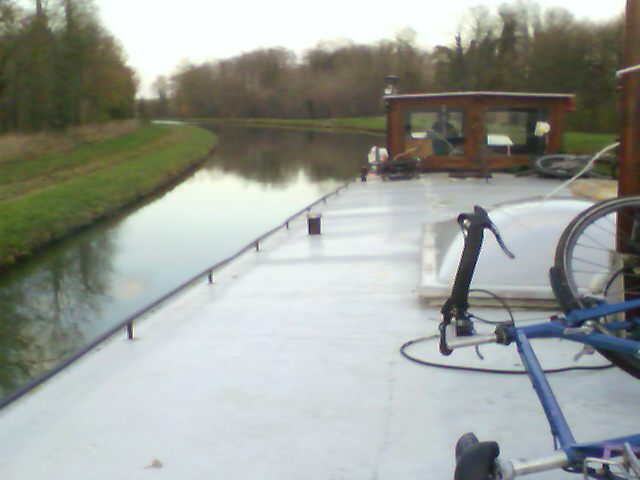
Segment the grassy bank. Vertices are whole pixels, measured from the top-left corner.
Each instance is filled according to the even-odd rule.
[[[190,119],[199,123],[211,124],[232,125],[251,126],[275,128],[300,128],[308,130],[338,130],[360,132],[372,132],[381,133],[385,131],[386,127],[386,121],[385,117],[360,117],[356,118],[313,119],[278,119],[262,118],[258,119],[244,118]]]
[[[574,153],[594,154],[609,145],[615,142],[618,137],[619,136],[614,134],[596,133],[572,132],[567,132],[564,136],[564,148],[567,152]]]
[[[27,158],[11,158],[0,161],[0,266],[9,264],[51,241],[58,239],[101,218],[112,215],[126,206],[175,181],[206,158],[215,143],[215,137],[203,129],[188,126],[176,127],[148,125],[129,133],[105,140],[87,143],[66,151],[40,154]]]

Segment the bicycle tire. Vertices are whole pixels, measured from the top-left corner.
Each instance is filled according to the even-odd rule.
[[[537,158],[534,163],[534,167],[539,174],[546,177],[559,178],[570,178],[579,172],[589,162],[589,157],[583,156],[564,154],[552,154]]]
[[[552,277],[552,285],[556,298],[565,311],[588,307],[601,301],[616,302],[632,298],[640,298],[640,200],[640,196],[628,196],[603,201],[595,204],[577,216],[564,230],[556,247]],[[614,364],[640,380],[640,356],[618,353],[610,351],[598,350],[601,354]],[[624,331],[619,334],[628,338],[640,338],[640,331]],[[627,226],[622,236],[616,236],[617,225],[620,220]],[[604,323],[621,319],[619,315],[614,318],[602,318],[599,322]]]

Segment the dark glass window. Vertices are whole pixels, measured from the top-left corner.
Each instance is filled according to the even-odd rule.
[[[545,137],[537,137],[534,133],[537,122],[548,122],[548,111],[544,109],[502,108],[486,108],[485,113],[486,145],[486,152],[490,154],[501,155],[530,154],[528,155],[544,154],[546,143]]]
[[[464,155],[464,126],[465,116],[464,111],[443,108],[428,110],[412,111],[407,114],[406,125],[407,146],[418,151],[421,157],[435,155]]]

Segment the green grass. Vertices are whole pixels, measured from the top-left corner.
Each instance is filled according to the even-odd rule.
[[[382,132],[386,130],[386,121],[385,117],[359,117],[357,118],[310,119],[282,119],[262,118],[258,119],[246,118],[228,118],[206,119],[193,119],[191,120],[203,123],[230,124],[252,126],[315,129],[319,129],[323,130],[332,129],[369,132],[373,131]]]
[[[365,117],[343,118],[331,119],[332,125],[338,128],[349,128],[385,131],[386,129],[386,118],[382,116],[376,117]]]
[[[163,130],[156,128],[144,128],[138,131],[119,138],[93,144],[83,145],[69,152],[46,154],[30,160],[19,159],[3,162],[0,167],[2,174],[0,178],[0,186],[45,177],[59,173],[72,173],[74,168],[85,168],[89,165],[95,165],[99,156],[101,163],[110,164],[116,161],[123,161],[127,158],[122,155],[129,149],[134,150],[162,138],[165,134]]]
[[[7,265],[49,242],[62,237],[101,218],[112,215],[123,208],[173,182],[208,155],[215,142],[215,137],[205,130],[189,126],[175,127],[152,125],[143,127],[136,132],[113,139],[82,146],[70,152],[45,155],[34,159],[0,165],[0,177],[5,178],[5,168],[12,180],[0,181],[0,265]]]
[[[571,153],[576,153],[593,154],[599,151],[605,147],[615,142],[618,137],[616,134],[598,133],[570,132],[566,132],[564,136],[564,150]]]

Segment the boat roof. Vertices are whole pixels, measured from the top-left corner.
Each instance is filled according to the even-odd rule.
[[[8,479],[175,479],[362,478],[385,479],[412,478],[453,479],[455,441],[463,433],[474,430],[481,440],[496,440],[507,458],[548,455],[554,448],[546,421],[528,379],[515,375],[493,375],[428,367],[407,360],[398,351],[405,342],[424,337],[407,351],[419,360],[449,365],[514,369],[520,364],[514,347],[482,346],[483,361],[471,349],[440,357],[435,339],[440,307],[425,305],[418,296],[423,226],[451,218],[479,203],[488,208],[514,200],[542,195],[558,185],[558,181],[496,174],[490,179],[452,179],[441,173],[406,181],[352,183],[312,211],[320,214],[321,235],[309,235],[304,215],[216,272],[211,284],[203,278],[136,322],[134,341],[117,334],[24,397],[0,410],[0,477]],[[629,433],[629,412],[635,412],[640,383],[617,369],[557,374],[550,379],[572,427],[578,441]],[[576,348],[572,343],[547,340],[538,349],[545,368],[575,365]],[[523,310],[516,312],[516,323],[545,318],[547,312]],[[539,479],[573,478],[566,472],[535,475]],[[491,309],[481,312],[484,318],[504,318],[504,311]],[[603,364],[598,356],[584,356],[578,365]],[[587,412],[598,411],[597,421]]]
[[[432,99],[458,97],[493,97],[508,98],[547,99],[571,99],[575,98],[575,94],[561,93],[546,93],[524,92],[488,91],[459,91],[455,92],[422,93],[406,94],[384,95],[385,100],[410,99]]]

